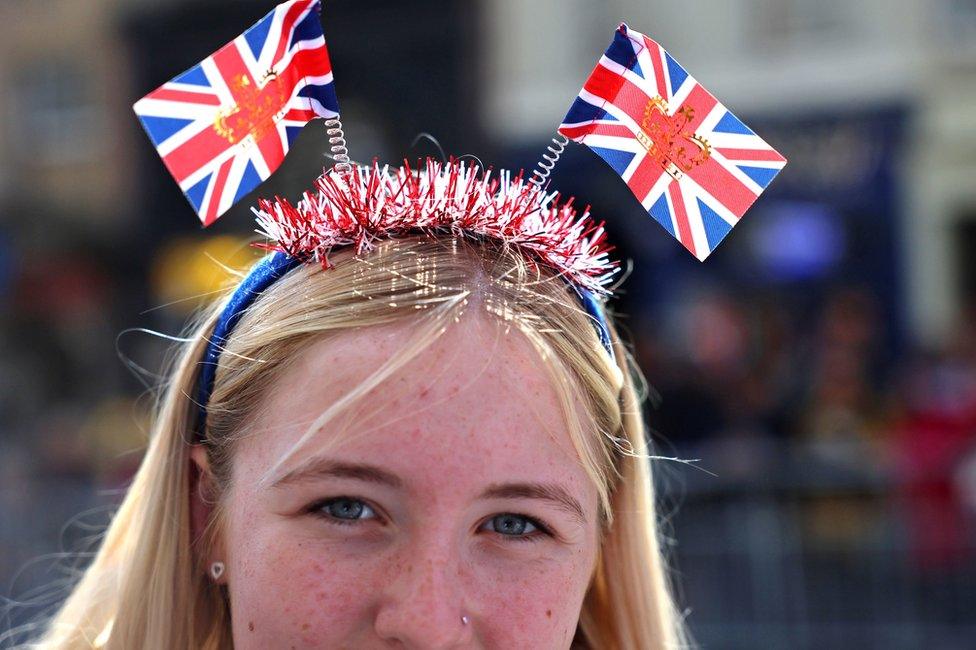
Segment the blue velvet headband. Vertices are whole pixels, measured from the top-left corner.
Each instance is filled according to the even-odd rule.
[[[241,317],[263,291],[294,268],[303,264],[301,260],[281,252],[275,252],[258,263],[236,289],[217,321],[204,354],[197,390],[197,402],[199,406],[199,417],[195,435],[198,441],[202,440],[206,422],[207,408],[212,390],[221,351]],[[601,343],[610,356],[615,359],[603,308],[594,294],[584,287],[568,281],[569,285],[574,289],[584,309],[592,318]]]

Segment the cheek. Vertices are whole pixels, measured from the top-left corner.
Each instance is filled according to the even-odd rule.
[[[479,611],[488,629],[487,647],[514,648],[564,649],[568,647],[576,631],[582,604],[588,586],[589,576],[583,562],[563,561],[529,565],[514,575],[510,572],[493,576],[481,583],[488,588],[482,591],[480,601],[483,608]]]
[[[235,647],[244,649],[277,647],[322,648],[323,638],[338,641],[351,638],[368,630],[371,625],[371,611],[382,573],[378,567],[344,558],[341,548],[332,548],[319,541],[298,538],[294,530],[257,527],[239,541],[230,555],[229,577]]]

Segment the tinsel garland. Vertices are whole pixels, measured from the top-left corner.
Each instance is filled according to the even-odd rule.
[[[540,261],[597,294],[610,295],[609,284],[618,270],[618,262],[609,259],[604,222],[595,223],[589,216],[589,206],[578,214],[571,197],[563,201],[558,192],[549,192],[525,180],[521,172],[515,176],[504,170],[493,176],[490,168],[483,173],[475,163],[466,164],[454,158],[445,163],[427,157],[415,171],[406,163],[401,167],[354,165],[348,173],[328,169],[315,182],[314,191],[307,191],[295,206],[285,198],[260,199],[254,211],[261,234],[270,241],[253,244],[266,250],[281,251],[293,257],[330,267],[329,256],[333,248],[354,245],[358,253],[368,252],[377,240],[418,232],[450,232],[453,236],[490,237],[528,250]]]

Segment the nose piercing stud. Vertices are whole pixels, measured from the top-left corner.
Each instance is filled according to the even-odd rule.
[[[211,564],[210,568],[210,572],[213,579],[217,580],[223,575],[225,567],[224,563],[220,561],[216,561]]]
[[[469,619],[466,615],[462,615],[461,620],[462,620],[462,624],[466,625],[469,623]]]

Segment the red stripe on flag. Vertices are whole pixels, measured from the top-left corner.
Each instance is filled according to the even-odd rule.
[[[231,146],[228,140],[217,134],[211,125],[207,125],[203,130],[163,157],[164,163],[176,180],[181,183],[189,176],[211,161]]]
[[[205,227],[213,223],[219,215],[217,211],[222,197],[231,166],[235,157],[230,157],[220,166],[213,184],[207,211],[203,221]]]
[[[649,156],[644,153],[640,162],[634,170],[630,178],[627,182],[628,185],[638,200],[643,203],[650,191],[665,172],[660,165]]]
[[[619,94],[621,88],[625,82],[624,78],[606,68],[602,64],[598,64],[584,84],[584,90],[602,99],[607,102],[612,102],[615,97]]]
[[[584,89],[611,104],[622,110],[639,125],[644,118],[644,110],[650,100],[646,92],[630,81],[599,64],[585,84]]]
[[[671,182],[668,187],[668,193],[671,200],[672,207],[678,231],[679,240],[691,253],[697,257],[697,253],[681,191],[678,182]]]
[[[282,22],[281,28],[279,32],[279,42],[274,56],[272,59],[272,66],[276,65],[283,57],[289,45],[292,36],[292,32],[299,17],[315,0],[306,0],[308,1],[295,3],[287,12]]]
[[[281,163],[284,160],[285,152],[280,135],[277,127],[267,129],[264,135],[257,144],[262,155],[269,170],[273,172]]]
[[[220,99],[211,91],[203,92],[195,92],[178,90],[161,87],[145,96],[151,99],[212,106],[220,106]]]
[[[743,215],[757,198],[757,194],[755,194],[721,164],[713,158],[710,158],[703,163],[693,168],[687,175],[693,179],[699,186],[739,218]]]
[[[633,139],[634,135],[633,131],[628,127],[619,123],[610,124],[595,122],[580,126],[566,127],[561,127],[559,132],[568,137],[575,140],[590,134],[614,137],[619,137]]]
[[[652,61],[657,90],[660,97],[664,99],[670,99],[671,95],[667,92],[667,85],[661,57],[663,49],[655,43],[651,42],[645,36],[644,41],[648,49],[648,53]]]
[[[305,77],[318,77],[327,75],[332,71],[328,59],[324,54],[324,47],[311,50],[302,50],[294,55],[285,69],[279,72],[279,77],[292,88]]]
[[[250,70],[244,61],[237,47],[236,41],[232,41],[212,55],[212,59],[224,81],[233,93],[235,89],[231,82],[236,76],[240,75],[247,79],[250,84],[254,84],[255,82]],[[235,95],[235,103],[238,98]]]
[[[291,109],[283,116],[282,120],[307,122],[318,117],[315,112],[305,109]]]
[[[706,89],[696,82],[686,98],[681,104],[679,108],[687,107],[691,107],[694,111],[694,117],[689,121],[684,130],[693,132],[697,130],[703,121],[718,103],[716,98],[709,93]],[[672,114],[676,113],[678,108],[674,108]]]
[[[730,148],[717,148],[714,150],[728,159],[740,163],[747,163],[751,161],[786,162],[786,159],[776,151],[771,149],[752,149]]]
[[[580,126],[566,127],[561,125],[558,129],[558,132],[574,141],[578,141],[587,135],[593,132],[594,124],[591,123]]]

